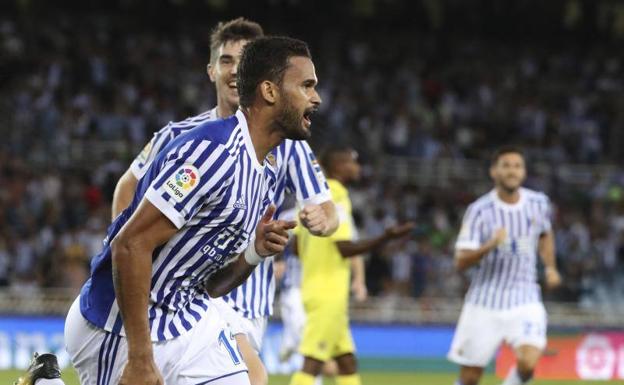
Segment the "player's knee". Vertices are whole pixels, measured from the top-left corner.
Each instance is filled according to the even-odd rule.
[[[355,374],[357,371],[357,360],[353,354],[347,354],[342,356],[334,358],[338,367],[338,374],[342,375],[346,375]]]
[[[539,354],[528,354],[517,357],[517,369],[520,374],[525,373],[532,373],[536,365],[539,358]]]
[[[477,385],[479,382],[482,375],[483,369],[474,367],[462,367],[460,374],[460,381],[461,385]]]

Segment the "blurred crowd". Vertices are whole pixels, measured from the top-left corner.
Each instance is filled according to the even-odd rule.
[[[310,42],[318,71],[323,106],[314,123],[313,147],[320,150],[328,142],[350,142],[360,153],[366,169],[364,180],[352,190],[356,220],[363,236],[377,234],[386,224],[407,218],[419,224],[411,239],[371,253],[367,260],[369,290],[375,295],[433,297],[462,295],[469,278],[453,273],[453,244],[465,206],[486,190],[486,167],[479,183],[458,179],[451,186],[419,185],[418,181],[390,179],[378,165],[388,157],[433,161],[453,158],[456,162],[485,161],[494,147],[510,142],[524,146],[530,162],[548,165],[552,171],[562,164],[584,164],[583,172],[561,180],[555,173],[534,172],[528,185],[547,191],[555,205],[558,258],[566,286],[547,296],[586,305],[624,300],[624,289],[621,278],[624,264],[624,173],[605,166],[623,160],[624,135],[624,65],[622,54],[607,41],[584,46],[570,42],[558,44],[537,39],[511,42],[478,36],[444,35],[407,30],[347,33],[335,27],[324,29],[322,34],[299,34]],[[99,16],[62,13],[52,21],[33,16],[29,21],[0,17],[0,66],[3,86],[0,90],[0,244],[0,284],[18,292],[60,287],[78,289],[86,277],[90,257],[99,250],[110,216],[110,202],[115,182],[153,133],[170,120],[179,120],[211,108],[216,102],[206,71],[211,23],[181,23],[178,27],[161,22],[135,24],[127,18],[104,13]],[[283,24],[259,20],[269,32],[282,32]]]

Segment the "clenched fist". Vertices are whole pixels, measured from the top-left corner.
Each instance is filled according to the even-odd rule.
[[[546,267],[545,272],[545,279],[546,287],[549,289],[554,289],[561,285],[562,281],[560,274],[556,268],[552,267]]]
[[[299,213],[299,218],[303,226],[307,228],[311,234],[318,236],[324,235],[326,233],[328,226],[328,219],[323,208],[319,205],[315,204],[311,204],[305,206]]]

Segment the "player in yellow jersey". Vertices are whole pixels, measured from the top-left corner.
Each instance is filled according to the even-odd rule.
[[[355,230],[351,215],[351,204],[348,191],[345,185],[358,179],[360,174],[360,167],[357,161],[357,154],[351,147],[337,146],[326,151],[321,158],[321,162],[328,179],[330,190],[340,218],[340,225],[334,234],[325,238],[316,237],[304,231],[297,233],[297,252],[302,264],[301,292],[307,319],[299,352],[304,356],[303,369],[293,375],[290,385],[313,385],[316,377],[321,373],[324,363],[332,358],[336,361],[338,368],[337,385],[360,385],[361,381],[358,375],[353,343],[349,327],[348,308],[351,266],[349,258],[369,251],[393,239],[405,236],[413,227],[412,222],[386,229],[384,233],[376,238],[354,241]]]

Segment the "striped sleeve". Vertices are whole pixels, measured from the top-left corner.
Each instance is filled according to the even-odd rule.
[[[481,246],[479,230],[481,226],[482,220],[481,216],[482,212],[472,204],[467,209],[463,219],[461,228],[456,241],[455,248],[457,250],[473,250],[477,249]]]
[[[227,187],[235,166],[235,160],[223,145],[206,140],[196,139],[182,143],[175,150],[175,154],[167,158],[165,162],[147,190],[145,197],[153,204],[179,229],[192,218],[202,206],[219,197],[219,192]]]
[[[293,141],[290,153],[288,154],[287,165],[286,185],[290,188],[294,189],[298,201],[301,205],[310,204],[319,204],[331,200],[331,196],[326,179],[316,158],[312,150],[306,141]]]
[[[147,143],[139,155],[135,158],[131,164],[130,169],[136,179],[141,179],[145,174],[154,160],[159,151],[165,147],[175,136],[173,132],[172,124],[170,123],[155,133],[151,140]]]

